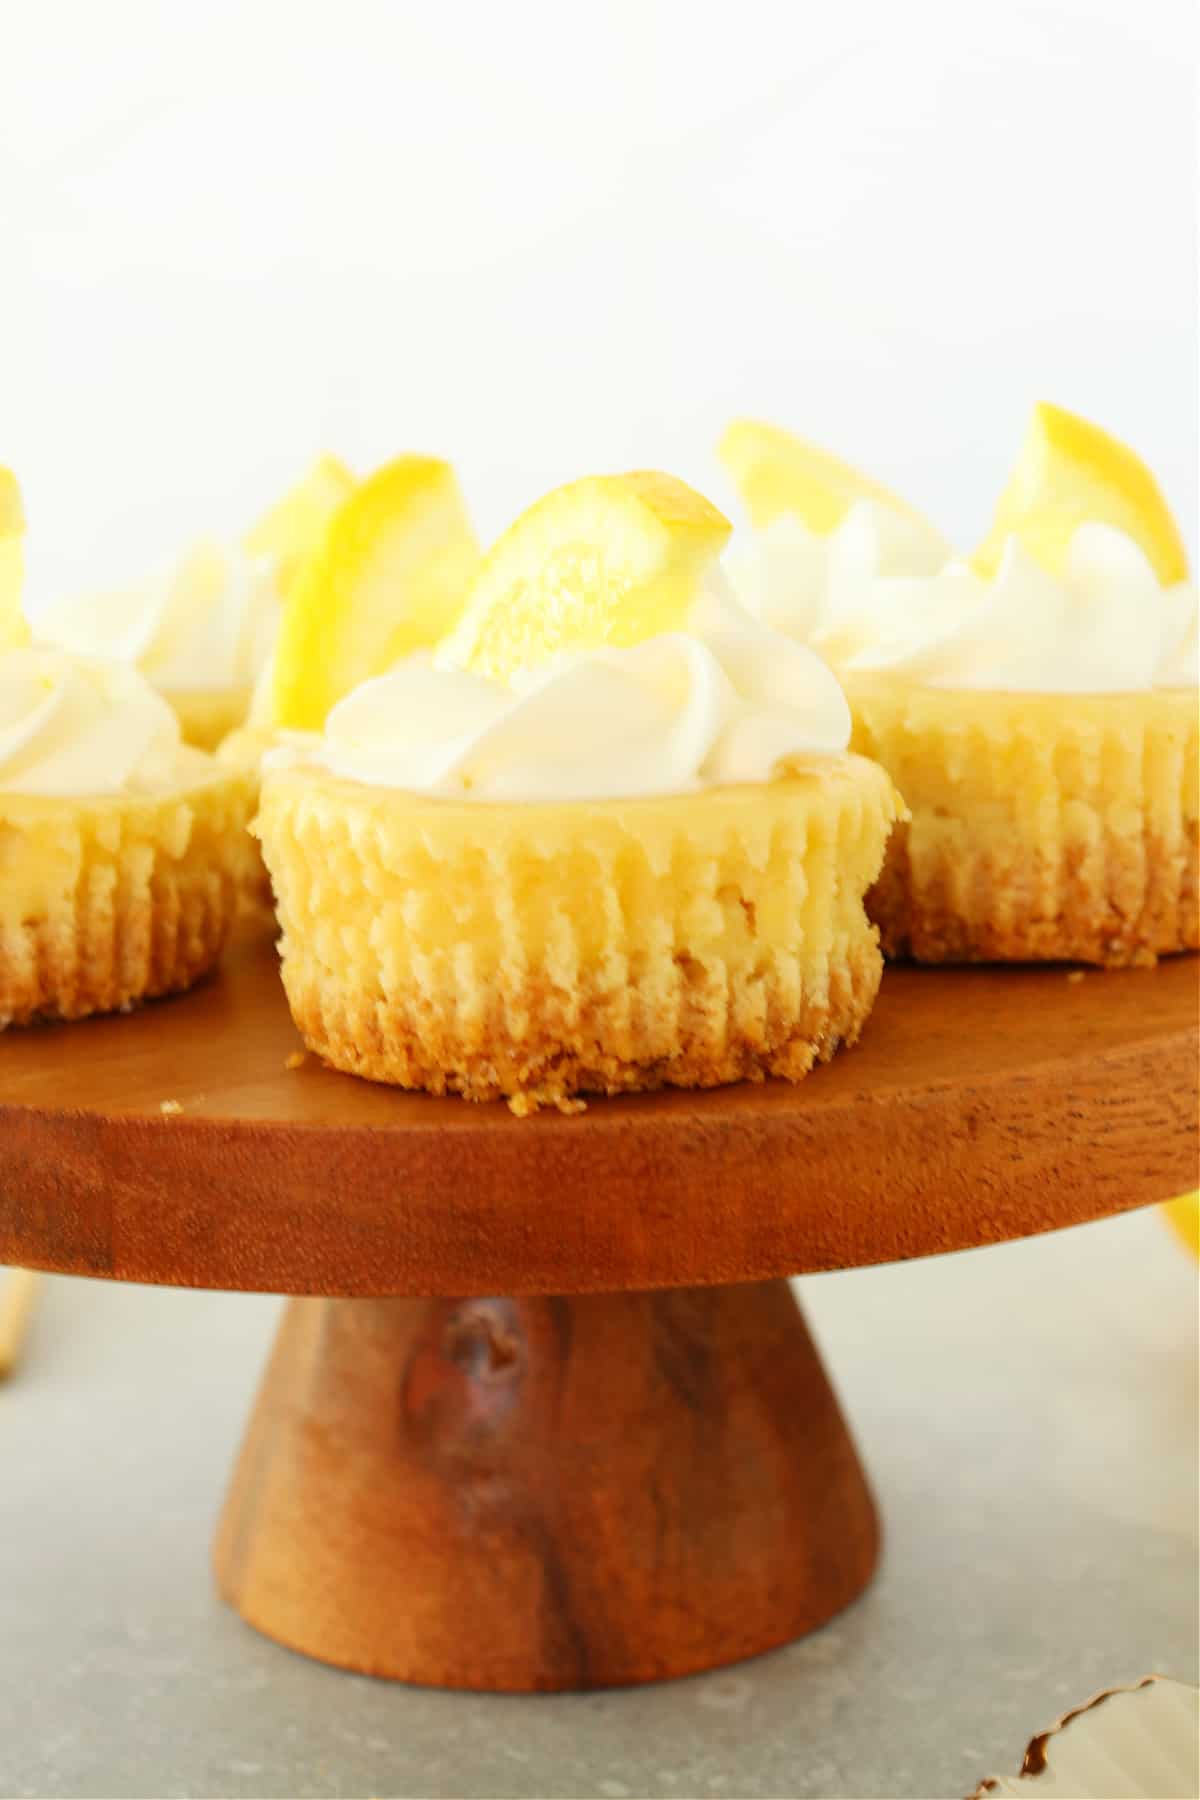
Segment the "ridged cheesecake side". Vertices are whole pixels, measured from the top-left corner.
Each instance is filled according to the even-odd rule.
[[[883,873],[867,901],[887,954],[931,962],[1071,959],[1106,966],[1152,963],[1162,954],[1198,947],[1198,739],[1196,694],[1184,691],[1091,695],[1009,694],[939,690],[897,681],[848,677],[845,685],[854,716],[853,749],[878,760],[894,778],[912,814],[891,840]]]
[[[333,1066],[378,1080],[481,1100],[505,1095],[519,1112],[545,1102],[567,1105],[576,1093],[716,1084],[777,1074],[795,1080],[859,1035],[882,974],[877,934],[864,915],[863,896],[878,873],[899,802],[884,772],[847,755],[773,782],[658,799],[505,805],[429,799],[343,781],[309,767],[267,772],[257,826],[278,899],[283,977],[294,1017],[308,1045]]]
[[[257,813],[262,761],[265,754],[279,743],[280,734],[271,727],[245,725],[231,732],[218,746],[216,756],[220,765],[238,773],[245,783],[250,796],[250,819]],[[276,925],[274,896],[270,879],[257,839],[248,835],[241,910],[247,924],[273,933]]]
[[[46,1017],[68,1019],[125,1008],[140,1000],[186,988],[214,967],[235,917],[251,847],[246,830],[252,795],[248,782],[197,752],[188,752],[179,786],[163,796],[106,796],[76,799],[0,793],[0,1027]]]

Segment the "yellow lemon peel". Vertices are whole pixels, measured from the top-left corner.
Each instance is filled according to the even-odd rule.
[[[986,578],[996,574],[1007,540],[1015,537],[1037,561],[1052,572],[1061,572],[1071,537],[1081,524],[1102,522],[1137,541],[1164,587],[1187,579],[1188,562],[1181,536],[1154,476],[1133,450],[1098,426],[1059,407],[1043,402],[1035,407],[1020,454],[998,502],[991,528],[971,559],[973,567]]]
[[[350,495],[356,483],[353,474],[336,456],[324,452],[309,470],[258,519],[243,538],[244,548],[251,554],[277,558],[279,590],[285,597],[296,580],[301,564],[314,550],[333,511]]]
[[[717,559],[731,532],[730,523],[709,501],[677,478],[659,471],[636,471],[621,475],[588,477],[551,491],[520,516],[484,557],[456,631],[446,648],[448,657],[477,673],[500,680],[544,663],[559,652],[632,645],[683,626],[706,568]]]
[[[796,515],[812,533],[827,535],[839,527],[851,505],[868,500],[906,519],[935,538],[940,536],[923,515],[892,491],[830,453],[773,424],[742,418],[728,425],[717,451],[757,530],[765,528],[782,515]]]
[[[285,607],[275,651],[271,687],[273,724],[287,728],[320,730],[331,707],[361,682],[385,671],[400,656],[436,643],[453,624],[479,559],[478,546],[453,469],[444,460],[407,454],[389,462],[355,487],[328,516],[313,547],[301,562]]]

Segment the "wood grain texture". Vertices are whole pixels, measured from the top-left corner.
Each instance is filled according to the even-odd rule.
[[[546,1299],[293,1301],[285,1315],[218,1533],[214,1559],[221,1591],[252,1625],[297,1650],[364,1672],[434,1685],[503,1690],[582,1688],[646,1681],[726,1664],[779,1644],[823,1622],[863,1589],[875,1565],[878,1539],[873,1503],[833,1395],[785,1282],[669,1293]]]
[[[217,977],[195,992],[125,1017],[0,1033],[0,1261],[148,1282],[328,1295],[596,1292],[743,1281],[948,1251],[1066,1225],[1167,1197],[1196,1185],[1197,958],[1072,980],[1062,968],[889,969],[861,1044],[795,1087],[782,1083],[596,1100],[582,1116],[514,1119],[504,1107],[405,1094],[305,1063],[285,1067],[298,1048],[269,943],[239,945]]]

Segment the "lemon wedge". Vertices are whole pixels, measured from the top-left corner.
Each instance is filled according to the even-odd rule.
[[[1162,1210],[1167,1220],[1183,1243],[1189,1248],[1196,1257],[1200,1259],[1200,1193],[1192,1192],[1163,1203]]]
[[[700,494],[669,474],[639,470],[625,475],[587,477],[552,491],[521,515],[493,546],[480,567],[459,625],[444,650],[448,658],[477,673],[500,681],[541,664],[560,652],[592,649],[604,645],[629,646],[683,626],[704,571],[718,557],[732,530],[728,520]]]
[[[479,561],[478,545],[452,467],[442,460],[407,454],[385,465],[357,486],[331,511],[308,554],[302,559],[286,603],[275,650],[272,683],[273,724],[289,729],[320,729],[331,706],[361,682],[386,670],[399,657],[439,641],[453,624]]]
[[[855,501],[870,501],[909,521],[934,539],[941,536],[918,511],[888,489],[831,454],[774,425],[744,418],[727,427],[717,451],[756,528],[762,530],[783,514],[796,515],[811,532],[823,536],[836,530]]]
[[[355,486],[354,476],[336,456],[326,453],[252,526],[243,539],[244,548],[251,554],[277,558],[279,590],[285,597],[296,579],[300,565],[316,546],[333,510],[349,497]]]
[[[1187,556],[1180,534],[1154,477],[1134,451],[1097,426],[1058,407],[1043,402],[1035,408],[1020,455],[998,503],[991,529],[972,557],[972,564],[984,577],[996,573],[1007,539],[1015,536],[1038,562],[1056,574],[1062,569],[1070,539],[1079,525],[1099,522],[1118,529],[1140,545],[1164,587],[1187,579]]]
[[[0,466],[0,650],[27,644],[30,635],[21,604],[23,565],[23,542],[25,523],[20,491],[17,481],[8,469]]]

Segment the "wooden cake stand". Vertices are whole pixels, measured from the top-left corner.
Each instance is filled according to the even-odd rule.
[[[286,1312],[218,1530],[215,1570],[223,1593],[251,1624],[290,1647],[350,1668],[412,1681],[484,1689],[558,1689],[642,1681],[714,1667],[775,1646],[818,1625],[860,1593],[875,1566],[879,1534],[870,1493],[835,1398],[784,1277],[988,1244],[1161,1200],[1196,1180],[1197,963],[1186,957],[1147,971],[1071,977],[1062,970],[890,970],[861,1045],[803,1082],[595,1101],[582,1116],[514,1119],[505,1108],[403,1095],[299,1061],[270,945],[246,943],[207,987],[130,1016],[0,1035],[0,1261],[140,1282],[273,1291],[296,1296]]]

